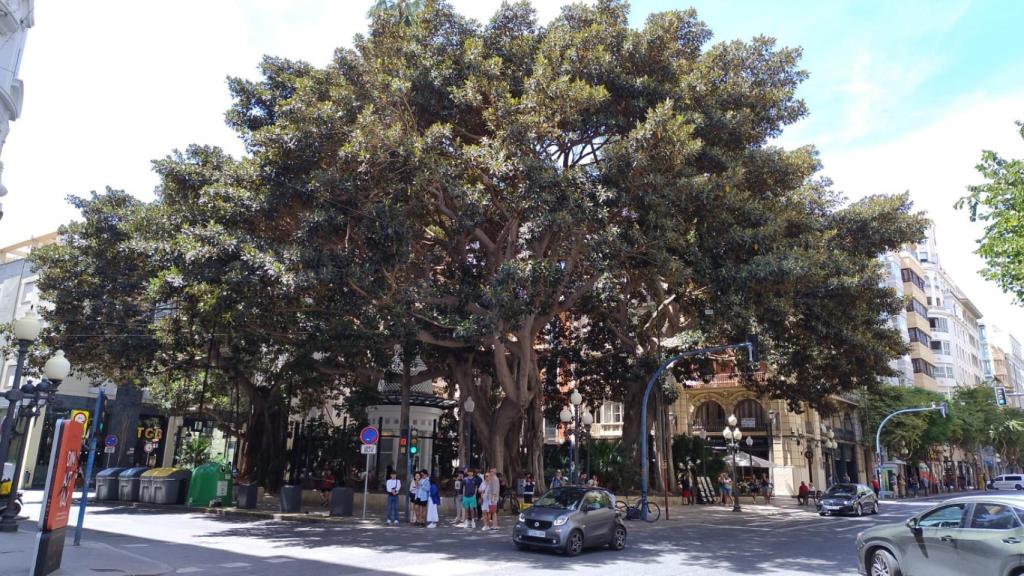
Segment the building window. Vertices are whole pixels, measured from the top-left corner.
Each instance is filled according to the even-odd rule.
[[[29,282],[25,282],[22,286],[22,295],[20,304],[26,306],[38,304],[38,291],[36,281],[31,281]]]
[[[694,416],[694,423],[696,427],[702,427],[710,433],[717,433],[724,429],[726,421],[725,411],[721,405],[714,401],[706,401],[699,406],[695,411]]]
[[[917,342],[922,344],[927,347],[930,347],[931,343],[931,339],[923,330],[916,328],[909,328],[908,332],[911,342]]]
[[[606,402],[601,407],[599,414],[599,423],[608,424],[619,424],[623,423],[622,416],[623,405],[619,402]]]
[[[935,340],[933,339],[930,346],[932,350],[946,355],[951,355],[951,350],[950,343],[946,341]]]
[[[917,273],[910,269],[904,268],[901,271],[901,276],[904,283],[912,283],[923,291],[927,288],[924,281]]]
[[[913,358],[912,361],[913,369],[914,373],[922,373],[934,378],[935,374],[935,369],[933,365],[923,359]]]
[[[948,333],[948,323],[947,319],[943,318],[929,318],[929,325],[933,331],[942,332]]]
[[[927,318],[927,307],[915,298],[909,298],[907,302],[906,309],[907,312],[916,312],[923,317]],[[928,298],[929,302],[930,305],[930,298]]]
[[[736,415],[740,422],[741,429],[759,429],[764,427],[765,419],[764,411],[761,405],[758,401],[751,399],[744,399],[737,403],[736,408]]]

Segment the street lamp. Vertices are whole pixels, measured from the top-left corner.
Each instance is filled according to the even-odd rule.
[[[702,463],[702,477],[706,478],[707,476],[706,470],[707,458],[707,449],[706,442],[708,433],[706,429],[702,427],[698,433],[701,440],[702,458],[697,462]]]
[[[33,327],[31,321],[22,322],[20,333],[17,321],[15,325],[15,334],[19,341],[19,364],[16,370],[15,383],[5,395],[9,402],[8,414],[4,421],[4,444],[2,453],[6,462],[11,440],[18,434],[18,426],[19,420],[29,421],[39,415],[48,403],[70,371],[70,364],[64,356],[64,351],[58,350],[45,364],[43,370],[45,378],[37,384],[30,382],[19,386],[21,366],[24,360],[23,348],[26,352],[29,341],[23,346],[23,336],[39,337],[38,319]],[[27,442],[22,442],[16,455],[15,465],[5,508],[0,519],[0,532],[16,532],[18,528],[16,517],[17,511],[14,505],[17,495],[21,466],[27,446]]]
[[[732,512],[740,512],[741,509],[737,492],[738,488],[736,473],[736,455],[739,450],[739,443],[742,439],[743,435],[738,425],[738,421],[735,415],[730,415],[728,419],[728,424],[723,431],[722,434],[727,443],[727,448],[732,454],[733,465],[732,468],[732,493],[734,505]]]
[[[595,418],[589,410],[583,413],[581,419],[583,426],[583,433],[586,440],[587,455],[586,468],[586,472],[589,480],[591,472],[591,455],[592,447],[590,431]]]
[[[469,425],[468,431],[467,448],[466,452],[467,454],[467,466],[472,467],[472,435],[473,427],[472,414],[475,408],[475,404],[472,398],[470,396],[463,405],[463,410],[467,417],[467,421]]]
[[[578,390],[574,388],[569,399],[572,406],[572,411],[566,406],[560,413],[560,420],[566,428],[567,435],[571,434],[573,438],[570,442],[571,460],[570,483],[574,484],[578,482],[578,463],[579,451],[578,446],[580,438],[580,410],[579,408],[583,401],[582,397]],[[568,427],[571,422],[571,428]]]

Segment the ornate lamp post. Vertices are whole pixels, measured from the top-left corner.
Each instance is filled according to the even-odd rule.
[[[472,414],[475,408],[475,404],[472,398],[468,398],[463,405],[463,410],[465,414],[468,425],[468,436],[466,450],[466,454],[467,466],[472,467],[472,435],[473,427]]]
[[[580,438],[580,409],[583,399],[578,390],[574,389],[570,397],[571,410],[567,407],[563,408],[559,415],[559,417],[565,429],[567,437],[572,434],[570,442],[570,450],[571,468],[569,476],[569,480],[572,485],[578,483],[578,460],[579,454],[578,445]]]
[[[70,363],[64,356],[64,352],[59,350],[45,364],[43,370],[45,378],[37,384],[27,383],[21,386],[14,385],[5,396],[9,401],[8,417],[5,421],[4,432],[4,462],[10,446],[10,438],[17,433],[19,420],[28,421],[39,415],[70,371]],[[17,494],[21,471],[21,466],[28,443],[23,442],[19,447],[15,462],[14,472],[6,505],[0,520],[0,532],[17,532],[16,510],[14,504]],[[16,336],[19,340],[19,363],[23,361],[23,356],[20,350],[22,336],[30,335],[38,337],[38,327],[34,333],[22,331],[19,335],[17,323],[15,324]],[[16,381],[20,370],[16,369]],[[17,412],[11,416],[17,407]]]
[[[586,441],[587,456],[586,463],[586,473],[589,479],[591,476],[591,455],[592,447],[590,431],[595,418],[589,410],[583,413],[581,420],[583,427],[582,431]]]
[[[727,448],[732,454],[732,459],[733,463],[732,470],[732,493],[734,504],[732,512],[740,512],[741,509],[737,493],[738,487],[736,473],[736,455],[739,450],[739,443],[743,435],[738,425],[738,421],[735,415],[730,415],[728,419],[728,424],[723,431],[722,434],[727,443]]]

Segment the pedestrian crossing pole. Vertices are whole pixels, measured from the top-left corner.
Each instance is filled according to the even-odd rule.
[[[105,400],[104,387],[99,387],[97,397],[95,408],[89,432],[89,445],[87,461],[83,482],[82,495],[80,501],[78,519],[75,531],[73,543],[74,546],[79,546],[81,539],[88,497],[89,489],[96,452],[99,421],[102,417]]]

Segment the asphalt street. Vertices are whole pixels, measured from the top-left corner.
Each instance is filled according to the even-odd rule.
[[[383,576],[387,575],[434,576],[592,573],[640,575],[688,575],[711,576],[740,574],[817,575],[856,575],[855,534],[880,522],[899,522],[934,502],[923,500],[883,503],[880,515],[858,518],[820,517],[810,509],[746,506],[739,514],[722,507],[675,508],[672,520],[653,523],[630,522],[627,548],[620,553],[596,548],[573,558],[542,552],[519,552],[510,541],[511,516],[502,517],[505,527],[497,532],[462,529],[447,522],[434,529],[356,523],[304,523],[211,516],[178,511],[166,512],[118,506],[95,506],[86,517],[86,537],[165,564],[173,574],[270,576],[291,575]],[[36,514],[35,505],[27,504],[26,514]]]

